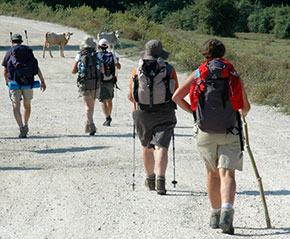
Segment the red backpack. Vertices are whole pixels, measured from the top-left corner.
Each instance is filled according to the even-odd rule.
[[[198,69],[200,75],[196,79],[192,84],[190,90],[190,94],[191,108],[194,112],[195,119],[198,125],[203,131],[211,133],[226,133],[231,131],[238,126],[237,122],[239,115],[236,111],[239,109],[243,108],[243,104],[242,87],[240,78],[235,71],[233,65],[223,58],[212,58],[205,61]]]

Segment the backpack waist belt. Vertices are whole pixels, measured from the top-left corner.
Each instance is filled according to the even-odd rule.
[[[138,104],[140,109],[145,111],[152,112],[160,111],[164,110],[168,110],[170,107],[170,102],[166,102],[168,103],[156,104],[152,105],[152,107],[150,107],[150,105],[141,104],[141,103]]]

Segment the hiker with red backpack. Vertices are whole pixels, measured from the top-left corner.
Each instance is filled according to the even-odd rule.
[[[86,35],[80,46],[80,52],[78,52],[74,62],[72,70],[72,74],[78,73],[77,85],[79,89],[79,96],[82,97],[84,103],[86,116],[85,129],[85,133],[89,133],[89,135],[95,135],[97,129],[96,128],[93,117],[94,113],[95,101],[99,96],[101,77],[101,63],[96,51],[96,44],[93,38]]]
[[[149,40],[145,46],[145,51],[141,52],[141,58],[131,77],[130,90],[128,94],[128,98],[134,105],[135,109],[133,113],[134,129],[136,128],[137,133],[142,145],[142,156],[146,174],[145,185],[150,191],[156,190],[158,195],[165,195],[167,191],[165,179],[168,160],[168,149],[176,122],[177,122],[175,114],[176,105],[171,99],[173,93],[178,86],[178,81],[176,72],[173,66],[164,61],[169,57],[169,52],[163,50],[161,42],[157,40]],[[156,151],[156,157],[153,156]]]
[[[101,58],[102,65],[103,75],[101,83],[101,88],[99,100],[101,103],[103,112],[106,118],[105,123],[104,121],[103,126],[110,126],[112,121],[111,112],[112,114],[112,109],[113,105],[112,100],[114,97],[114,88],[115,86],[118,90],[117,84],[116,69],[121,69],[121,64],[120,64],[118,59],[115,55],[114,53],[110,52],[107,51],[109,44],[107,40],[105,39],[100,39],[98,43],[98,47],[99,49],[98,56],[100,60]]]
[[[26,138],[29,130],[28,126],[28,122],[30,117],[31,111],[31,101],[33,97],[33,89],[35,86],[36,81],[34,80],[34,76],[38,75],[41,83],[37,82],[40,87],[42,91],[45,91],[46,85],[42,74],[38,64],[37,60],[34,56],[32,49],[25,45],[22,45],[23,40],[21,34],[14,34],[10,33],[11,37],[12,47],[6,54],[2,62],[2,66],[4,67],[4,76],[6,84],[9,89],[9,95],[12,103],[13,109],[14,117],[19,127],[20,131],[19,138]],[[24,115],[24,119],[22,119],[20,104],[23,97]],[[26,35],[28,33],[25,31]]]
[[[242,170],[243,160],[243,140],[240,114],[245,117],[250,109],[250,105],[244,88],[241,79],[237,74],[232,64],[223,58],[225,51],[225,47],[223,43],[216,39],[209,39],[203,46],[202,53],[206,60],[199,68],[192,73],[173,95],[173,100],[184,110],[193,115],[195,121],[194,126],[194,138],[201,157],[204,161],[207,169],[207,188],[209,200],[212,208],[210,219],[210,228],[221,228],[223,233],[230,234],[234,234],[233,219],[234,211],[233,206],[235,198],[236,189],[235,170]],[[189,93],[190,104],[184,99]]]

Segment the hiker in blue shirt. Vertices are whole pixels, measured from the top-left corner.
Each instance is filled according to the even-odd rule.
[[[30,117],[31,111],[31,100],[33,97],[33,91],[32,87],[27,89],[14,89],[9,90],[9,95],[12,102],[14,116],[17,123],[20,129],[19,138],[27,138],[28,129],[28,122]],[[7,87],[9,82],[14,82],[15,80],[13,76],[9,71],[10,68],[8,67],[9,61],[11,57],[13,49],[16,47],[21,45],[23,41],[21,34],[14,34],[11,38],[12,43],[12,47],[6,54],[2,62],[2,66],[4,67],[4,76]],[[43,76],[39,67],[36,70],[41,83],[40,87],[42,91],[45,91],[46,85]],[[20,103],[23,97],[24,114],[24,118],[22,121],[22,116],[20,110]]]

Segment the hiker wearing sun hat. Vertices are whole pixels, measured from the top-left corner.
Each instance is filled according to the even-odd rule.
[[[78,52],[72,69],[72,73],[74,74],[78,73],[78,82],[79,94],[82,98],[84,103],[86,116],[85,133],[89,133],[89,135],[93,135],[96,133],[96,129],[93,118],[95,102],[95,99],[98,98],[99,92],[99,87],[101,79],[101,65],[100,60],[97,55],[96,48],[97,45],[93,38],[89,36],[85,36],[83,40],[80,45],[80,52]]]
[[[173,130],[177,122],[175,114],[176,105],[172,102],[171,97],[178,85],[177,75],[175,69],[165,61],[169,57],[169,52],[163,50],[162,43],[157,40],[151,40],[146,43],[144,51],[140,53],[141,57],[137,66],[133,72],[130,83],[130,90],[128,94],[128,99],[134,103],[135,109],[133,113],[134,126],[136,126],[137,133],[143,147],[143,151],[142,155],[146,174],[145,185],[149,190],[157,190],[158,194],[162,195],[166,194],[165,181],[165,177],[168,159],[168,148],[173,134]],[[154,156],[154,151],[156,151],[156,159]],[[156,165],[156,175],[155,172],[154,165]]]
[[[107,40],[105,39],[100,39],[98,43],[99,53],[98,51],[98,56],[102,63],[102,72],[103,76],[102,78],[100,95],[99,100],[102,104],[102,109],[104,114],[106,118],[105,122],[102,124],[105,126],[109,126],[111,125],[112,117],[111,118],[112,109],[113,105],[112,100],[114,97],[114,87],[116,86],[117,89],[117,79],[116,68],[119,69],[121,68],[121,64],[119,63],[119,59],[116,57],[114,53],[110,52],[107,51],[109,45]]]
[[[40,89],[45,92],[46,86],[45,82],[41,71],[39,67],[38,62],[33,53],[32,49],[28,46],[22,45],[23,40],[21,35],[16,33],[12,35],[12,32],[10,32],[11,42],[12,46],[10,50],[6,52],[6,54],[2,62],[4,77],[7,86],[9,90],[9,96],[12,103],[14,117],[19,127],[20,133],[18,138],[26,138],[29,130],[28,125],[31,113],[31,101],[33,98],[33,89],[36,84],[35,75],[38,75],[40,82]],[[23,104],[24,112],[23,119],[21,112],[21,102],[23,99]],[[27,31],[24,32],[27,34]]]

